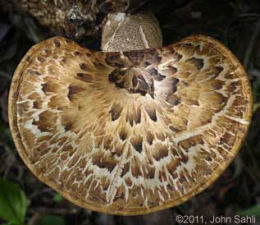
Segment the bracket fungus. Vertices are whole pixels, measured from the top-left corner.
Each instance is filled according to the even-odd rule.
[[[63,37],[55,37],[33,46],[24,57],[17,68],[12,81],[9,99],[9,119],[13,138],[20,156],[33,173],[43,182],[62,194],[66,198],[77,205],[88,209],[111,214],[128,215],[145,214],[180,204],[206,188],[218,178],[237,154],[249,127],[252,111],[252,94],[250,84],[245,71],[235,56],[219,42],[207,36],[193,35],[167,47],[161,47],[161,36],[158,24],[152,16],[132,16],[124,14],[111,14],[104,26],[101,52],[90,51]]]
[[[108,13],[125,12],[131,13],[141,9],[144,4],[150,0],[78,0],[10,0],[7,2],[11,5],[12,11],[14,7],[15,8],[23,11],[29,14],[35,18],[42,25],[52,29],[56,33],[65,35],[71,38],[78,39],[83,38],[87,36],[92,36],[97,37],[99,33],[101,28],[101,23]]]

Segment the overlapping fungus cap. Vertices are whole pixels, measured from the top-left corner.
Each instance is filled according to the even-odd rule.
[[[209,186],[226,168],[237,153],[246,134],[250,122],[252,109],[252,93],[246,73],[238,61],[223,45],[208,37],[200,36],[191,36],[175,44],[163,48],[132,51],[117,53],[92,52],[62,37],[55,37],[34,46],[25,56],[16,71],[12,83],[9,100],[9,117],[12,133],[18,152],[26,164],[37,177],[77,205],[89,209],[112,214],[128,215],[145,214],[180,204]]]
[[[63,34],[75,39],[77,39],[87,36],[85,35],[97,37],[104,19],[105,20],[107,14],[114,12],[129,12],[138,10],[144,3],[146,1],[134,0],[102,0],[96,1],[76,0],[11,0],[9,4],[11,4],[12,9],[16,8],[30,14],[32,16],[42,25],[52,29],[56,34]]]

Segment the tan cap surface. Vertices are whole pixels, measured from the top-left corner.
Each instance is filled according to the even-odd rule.
[[[37,177],[77,205],[88,209],[112,214],[129,215],[145,214],[180,204],[209,186],[226,168],[237,153],[247,132],[251,118],[252,108],[252,92],[246,73],[236,58],[220,43],[209,37],[197,35],[187,38],[175,44],[159,49],[150,49],[119,53],[92,52],[62,37],[55,37],[34,46],[24,57],[13,77],[9,99],[9,120],[12,133],[18,152],[26,164]]]

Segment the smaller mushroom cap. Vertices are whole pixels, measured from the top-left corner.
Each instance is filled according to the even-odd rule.
[[[163,48],[113,53],[93,52],[81,47],[75,43],[62,37],[55,37],[38,44],[31,48],[19,65],[14,75],[9,96],[9,120],[12,133],[18,152],[26,164],[37,177],[77,205],[93,210],[112,214],[129,215],[145,214],[180,204],[209,186],[226,168],[237,153],[248,130],[252,112],[252,92],[246,73],[234,55],[216,40],[205,36],[195,35],[184,39],[172,45]]]
[[[101,47],[102,51],[110,52],[114,52],[136,50],[141,50],[151,48],[158,48],[162,47],[162,34],[160,28],[159,23],[155,17],[151,14],[137,14],[116,13],[112,14],[107,14],[106,22],[103,26],[102,31],[102,40]]]

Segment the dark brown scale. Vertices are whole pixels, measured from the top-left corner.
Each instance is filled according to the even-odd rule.
[[[150,62],[146,62],[144,63],[145,67],[147,67],[152,64]]]
[[[200,105],[198,100],[189,99],[185,101],[188,102],[186,103],[192,106],[199,106]]]
[[[221,66],[216,66],[218,67],[214,67],[213,70],[214,75],[218,75],[217,76],[225,69]]]
[[[64,161],[67,160],[68,156],[68,153],[62,153],[60,158]]]
[[[116,71],[114,71],[110,73],[108,77],[109,81],[113,83],[117,83],[115,82],[119,79],[117,79],[117,75]]]
[[[136,124],[137,124],[141,123],[141,109],[139,108],[137,108],[135,115],[135,120]]]
[[[121,174],[121,178],[122,177],[129,171],[130,167],[130,163],[128,162],[124,164],[123,170]]]
[[[156,122],[157,120],[156,110],[154,109],[152,109],[146,108],[146,111],[152,121]]]
[[[76,79],[78,79],[85,82],[92,82],[93,81],[93,77],[90,75],[86,73],[77,73],[77,75]]]
[[[176,60],[176,62],[178,62],[184,57],[182,55],[177,53],[176,51],[173,55],[173,56]]]
[[[109,61],[115,61],[120,59],[120,53],[108,53],[106,56],[106,60]]]
[[[132,181],[129,177],[125,179],[125,184],[126,182],[127,186],[131,187],[133,183],[132,182]]]
[[[156,138],[162,142],[165,141],[166,137],[163,133],[156,133]]]
[[[137,164],[135,160],[136,160],[135,158],[132,162],[131,167],[132,175],[137,178],[137,177],[142,176],[144,175],[142,174],[141,171],[139,164]]]
[[[126,73],[128,71],[120,69],[116,69],[114,70],[109,74],[108,78],[110,82],[114,83],[117,87],[122,88],[126,87],[125,86],[124,82],[123,77]]]
[[[109,112],[111,116],[111,120],[113,121],[117,120],[120,116],[123,108],[122,107],[121,105],[114,103]]]
[[[167,170],[173,175],[176,171],[176,170],[180,163],[180,160],[178,158],[175,160],[171,160],[167,166]]]
[[[127,136],[127,132],[125,130],[121,130],[119,134],[119,136],[122,141],[126,140]]]
[[[135,121],[135,124],[139,124],[141,121],[141,112],[140,108],[138,108],[134,110],[133,111],[128,113],[126,117],[126,122],[129,122],[130,125],[133,126]]]
[[[189,43],[184,43],[182,46],[182,48],[185,48],[189,50],[192,48],[194,48],[193,44]]]
[[[72,125],[70,124],[66,124],[64,127],[65,132],[70,131],[72,127]]]
[[[241,81],[234,81],[236,82],[232,82],[230,85],[234,88],[237,88],[241,86],[242,86],[242,85]]]
[[[97,70],[102,70],[106,69],[106,66],[104,64],[97,62],[95,62],[93,63]]]
[[[224,84],[224,82],[220,80],[214,80],[213,84],[212,85],[214,90],[218,90],[222,89],[222,88]]]
[[[171,74],[175,74],[178,70],[177,68],[172,66],[168,66],[168,70],[169,70]]]
[[[179,102],[179,98],[174,94],[169,95],[166,99],[166,101],[170,104],[174,106],[178,105],[180,101]]]
[[[54,43],[56,47],[60,47],[61,45],[60,41],[56,39],[55,38]]]
[[[61,60],[62,64],[66,64],[67,62],[67,57],[66,59],[65,57]]]
[[[204,64],[204,60],[199,58],[191,57],[193,58],[191,58],[185,61],[188,63],[189,63],[193,64],[198,70],[201,70],[203,68]]]
[[[160,55],[159,57],[158,51],[157,53],[156,49],[147,49],[146,52],[145,57],[145,61],[150,63],[153,64],[158,65],[161,61],[162,59]]]
[[[143,62],[145,56],[143,51],[127,51],[129,52],[124,52],[124,55],[129,58],[129,59],[132,63],[134,65],[138,65],[142,62]]]
[[[124,64],[120,56],[120,53],[107,53],[106,56],[105,60],[108,65],[115,67],[120,68],[124,67]]]
[[[122,149],[123,151],[123,146],[119,146],[121,145],[117,146],[116,146],[114,150],[114,151],[111,152],[112,155],[116,155],[117,157],[121,157],[121,156],[123,152]]]
[[[54,128],[53,123],[56,119],[55,115],[51,112],[47,111],[45,111],[40,114],[39,115],[39,120],[33,120],[32,124],[36,126],[37,126],[38,129],[42,132],[51,132]]]
[[[230,135],[232,134],[226,133],[220,138],[219,144],[220,142],[221,146],[222,144],[226,144],[230,146],[232,146],[234,140],[234,136]]]
[[[165,172],[161,171],[159,171],[159,180],[162,182],[166,181],[167,177],[166,179],[166,175]]]
[[[179,181],[181,184],[185,182],[187,182],[187,181],[183,174],[180,174]]]
[[[40,76],[41,74],[41,73],[35,70],[33,70],[29,69],[28,72],[29,73],[33,75],[35,75]]]
[[[81,63],[80,66],[81,69],[85,71],[89,71],[89,69],[86,63]]]
[[[156,161],[159,161],[164,158],[168,156],[168,147],[166,146],[162,146],[157,148],[156,149],[153,155],[153,156]]]
[[[149,130],[146,135],[146,139],[149,144],[152,145],[154,138],[154,136]]]
[[[71,85],[67,88],[69,89],[68,94],[67,96],[70,101],[72,100],[74,95],[82,91],[83,89],[80,87]]]
[[[209,156],[208,156],[204,159],[210,162],[214,160]]]
[[[50,55],[51,53],[52,52],[48,49],[44,49],[44,53],[45,51],[46,55]]]
[[[112,147],[112,143],[113,139],[112,137],[107,137],[104,141],[104,148],[108,150]]]
[[[153,68],[149,70],[149,74],[157,81],[161,81],[165,79],[167,77],[161,74],[154,68]]]
[[[132,128],[134,124],[134,120],[133,115],[129,115],[129,113],[126,118],[126,122],[128,122],[131,126]]]
[[[42,89],[42,90],[45,94],[46,93],[48,88],[48,84],[46,83],[42,84],[41,83]]]
[[[131,88],[129,90],[130,93],[138,93],[143,96],[146,96],[144,95],[149,94],[153,99],[154,95],[154,87],[153,80],[145,80],[145,79],[142,75],[138,75],[136,79],[134,79],[134,86]]]
[[[179,79],[177,78],[173,78],[172,80],[172,84],[175,85],[179,83]]]
[[[138,75],[138,89],[140,89],[144,91],[149,89],[149,85],[148,84],[144,78],[144,77],[140,75],[139,77]]]
[[[178,132],[182,131],[178,129],[171,125],[170,127],[169,125],[169,129],[174,132]]]
[[[225,79],[234,79],[234,75],[230,74],[231,73],[226,73],[224,76]]]
[[[169,47],[168,48],[169,52],[170,50],[171,56],[171,57],[175,59],[176,62],[179,62],[182,58],[183,56],[175,51],[173,47],[171,46]]]
[[[143,138],[140,136],[136,136],[131,138],[131,143],[133,147],[134,147],[137,152],[141,153],[142,151]]]
[[[115,167],[117,164],[117,162],[112,158],[106,157],[102,157],[102,156],[98,154],[94,156],[93,155],[92,161],[93,165],[95,165],[99,167],[100,168],[104,168],[108,170],[110,172],[112,172]]]
[[[172,82],[171,85],[172,83],[171,91],[172,89],[172,94],[176,92],[177,90],[177,84],[179,83],[179,79],[175,78],[172,78]]]
[[[179,143],[179,146],[187,152],[188,152],[188,150],[191,146],[195,146],[196,144],[192,138],[188,139],[187,139]]]
[[[136,87],[138,83],[138,81],[135,75],[134,77],[133,75],[132,82],[133,87]]]
[[[181,157],[180,161],[184,163],[188,163],[187,162],[189,159],[187,155],[184,155],[181,151]]]
[[[33,103],[33,108],[38,109],[40,109],[41,104],[39,102],[35,101]]]
[[[172,89],[172,93],[175,93],[177,91],[177,87],[175,86],[173,86]]]
[[[149,167],[151,166],[147,167],[148,172],[147,177],[151,179],[153,179],[155,175],[155,168],[153,167]]]
[[[74,54],[76,56],[81,56],[83,54],[81,52],[77,51],[75,51]]]
[[[67,39],[65,40],[67,44],[70,44],[74,41]]]
[[[43,62],[45,61],[45,58],[44,58],[40,56],[37,57],[38,61]]]
[[[117,83],[116,82],[116,86],[120,88],[124,88],[125,86],[123,85],[125,85],[124,81],[122,81]]]

